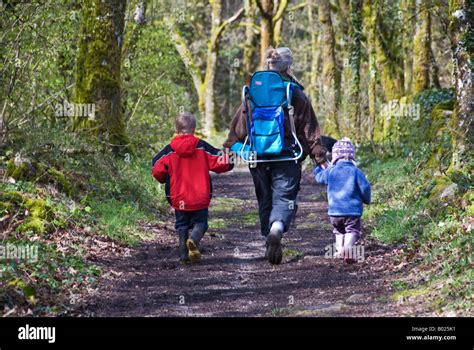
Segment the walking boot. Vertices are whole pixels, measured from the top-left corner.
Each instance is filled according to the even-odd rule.
[[[179,239],[179,254],[180,258],[179,258],[181,262],[185,262],[189,261],[188,253],[188,249],[186,245],[186,242],[188,238],[188,232],[187,230],[185,231],[178,231]]]
[[[272,264],[280,264],[282,260],[283,254],[281,245],[281,241],[283,234],[283,223],[279,221],[275,221],[272,225],[270,232],[267,238],[267,254],[266,254],[268,261]]]
[[[187,242],[187,246],[189,251],[188,255],[191,261],[191,262],[195,263],[200,261],[202,255],[199,249],[200,242],[204,235],[208,227],[202,224],[195,224],[192,230],[190,237]]]
[[[354,249],[354,245],[357,240],[357,234],[351,233],[346,233],[344,239],[344,262],[348,264],[352,264],[356,262],[355,252]]]
[[[334,258],[343,258],[344,256],[344,234],[336,234],[335,237],[335,247]]]
[[[200,261],[201,259],[201,253],[199,250],[199,244],[196,242],[191,238],[187,240],[186,245],[188,249],[188,255],[189,259],[192,263],[196,263]]]

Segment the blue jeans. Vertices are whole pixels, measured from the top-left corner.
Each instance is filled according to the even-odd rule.
[[[259,213],[262,235],[268,236],[272,223],[276,221],[281,221],[284,225],[284,232],[288,231],[291,222],[296,212],[297,206],[296,199],[300,188],[301,172],[301,164],[293,161],[286,161],[282,162],[259,163],[256,167],[250,169],[254,184],[259,208]]]
[[[188,230],[192,229],[191,235],[191,239],[196,242],[199,243],[204,235],[208,228],[208,208],[200,210],[194,211],[189,211],[175,210],[175,216],[176,218],[175,227],[177,231],[187,232]]]

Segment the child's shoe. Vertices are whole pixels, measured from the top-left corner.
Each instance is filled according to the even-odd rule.
[[[186,245],[186,242],[188,238],[188,232],[187,230],[185,231],[178,231],[179,239],[179,252],[180,260],[181,262],[185,262],[189,261],[188,253],[188,249]]]
[[[188,256],[190,260],[192,263],[196,263],[200,261],[201,259],[201,253],[199,250],[199,248],[198,243],[197,243],[191,239],[188,239],[186,243],[186,245],[188,249]]]
[[[348,264],[352,264],[357,262],[354,256],[355,252],[354,251],[354,247],[355,243],[357,240],[357,234],[351,233],[346,233],[344,239],[344,250],[343,248],[344,254],[344,262]]]
[[[343,258],[344,256],[344,234],[336,234],[335,237],[335,247],[334,258]]]

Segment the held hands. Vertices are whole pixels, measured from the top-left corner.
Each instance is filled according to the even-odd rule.
[[[326,160],[325,162],[318,164],[314,167],[313,172],[314,176],[315,176],[317,181],[318,181],[317,176],[321,173],[330,166],[329,165],[329,164]]]
[[[326,161],[320,164],[318,165],[321,166],[322,169],[327,169],[329,167],[329,163]]]

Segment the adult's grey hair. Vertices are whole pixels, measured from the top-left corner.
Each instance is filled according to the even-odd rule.
[[[266,56],[267,60],[267,69],[276,71],[281,72],[287,72],[291,66],[293,62],[293,56],[292,51],[286,47],[276,48],[277,49],[270,48],[267,52]]]

